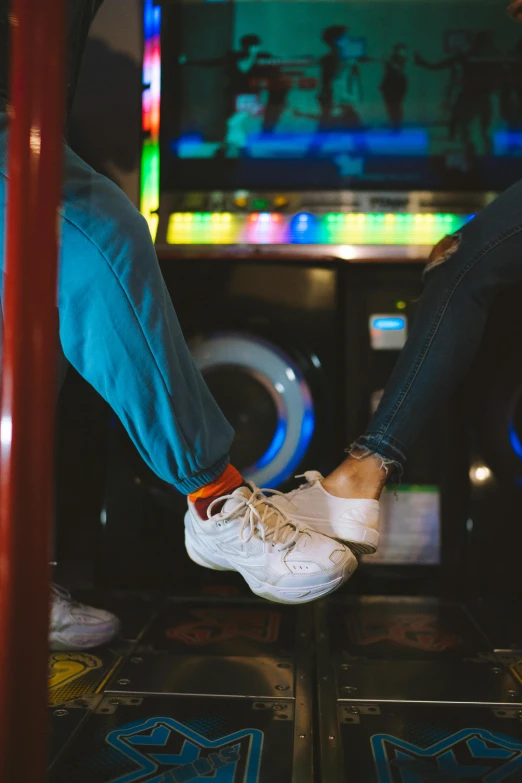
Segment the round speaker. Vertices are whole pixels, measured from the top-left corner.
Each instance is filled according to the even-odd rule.
[[[309,449],[315,429],[315,413],[312,389],[296,360],[278,344],[254,334],[237,331],[221,331],[192,338],[189,342],[190,349],[214,397],[235,430],[236,435],[231,452],[231,461],[245,476],[260,486],[271,488],[278,486],[291,477]]]

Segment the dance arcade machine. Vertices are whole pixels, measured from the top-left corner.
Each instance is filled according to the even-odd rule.
[[[443,235],[459,230],[500,191],[522,175],[521,41],[495,1],[426,4],[417,0],[361,2],[145,1],[144,124],[142,211],[154,237],[165,279],[196,360],[218,401],[237,431],[231,460],[261,486],[285,489],[304,469],[330,470],[366,425],[407,336],[421,289],[421,271],[430,249]],[[499,387],[486,381],[493,374],[479,361],[467,389],[434,421],[413,454],[401,487],[390,490],[383,500],[382,547],[363,563],[341,596],[299,610],[252,600],[240,578],[187,567],[181,534],[183,505],[123,448],[117,426],[113,431],[100,540],[99,581],[109,587],[139,587],[140,593],[113,595],[111,607],[123,617],[122,643],[94,655],[56,654],[51,664],[53,733],[66,748],[53,756],[51,783],[178,783],[202,779],[233,783],[313,783],[397,783],[522,781],[522,613],[512,605],[518,573],[508,549],[518,551],[513,509],[519,504],[522,370],[513,370],[520,340],[507,340],[505,303],[485,342],[486,357],[502,356]],[[141,590],[152,586],[176,593],[167,601]],[[507,533],[493,549],[490,529]],[[473,444],[467,430],[478,421]]]
[[[492,1],[426,8],[415,0],[390,3],[284,2],[210,2],[165,0],[146,4],[146,31],[142,210],[154,237],[164,276],[196,359],[210,387],[237,432],[231,458],[247,476],[266,488],[287,488],[295,475],[313,467],[325,473],[341,460],[345,448],[363,432],[409,331],[422,287],[422,268],[432,246],[443,236],[457,231],[522,173],[521,34]],[[385,496],[383,545],[372,561],[388,576],[387,566],[400,566],[401,573],[441,573],[440,564],[460,575],[472,537],[466,492],[469,466],[463,458],[464,427],[457,405],[434,422],[411,456],[403,486]],[[516,425],[505,426],[505,446],[518,463]],[[474,461],[474,479],[490,469],[478,453]]]

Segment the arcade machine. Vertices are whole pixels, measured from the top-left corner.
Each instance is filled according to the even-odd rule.
[[[141,211],[148,221],[166,281],[194,355],[215,396],[237,431],[232,461],[262,487],[285,490],[305,469],[330,470],[369,420],[408,332],[422,288],[422,267],[433,244],[463,226],[500,191],[522,176],[522,112],[518,34],[491,0],[428,5],[412,0],[365,2],[146,1]],[[113,648],[87,655],[60,653],[52,656],[50,694],[53,731],[66,750],[52,752],[51,783],[166,783],[196,780],[391,783],[522,780],[522,639],[516,510],[520,509],[522,356],[510,333],[517,320],[518,291],[500,303],[467,386],[433,422],[414,453],[403,482],[383,497],[382,548],[362,562],[355,578],[333,599],[297,610],[253,600],[237,579],[192,568],[177,554],[172,576],[172,552],[183,550],[182,535],[172,531],[172,515],[182,518],[183,504],[136,459],[116,422],[111,424],[96,577],[123,619],[123,641]],[[491,552],[494,526],[508,533],[515,554]],[[500,368],[493,383],[488,369],[494,360]]]

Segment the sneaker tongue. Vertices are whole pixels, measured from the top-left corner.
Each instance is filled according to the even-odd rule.
[[[250,498],[253,492],[247,487],[243,486],[238,488],[233,492],[231,497],[226,501],[222,508],[221,513],[228,514],[233,513],[244,500]]]
[[[279,518],[283,515],[275,509],[269,508],[263,503],[259,501],[259,493],[254,493],[247,486],[242,486],[235,490],[223,506],[221,513],[227,515],[232,515],[244,500],[249,500],[255,494],[254,502],[256,510],[262,518],[258,523],[263,526],[268,533],[266,536],[270,538]],[[295,526],[290,520],[286,520],[284,524],[279,524],[277,540],[281,543],[285,543],[291,537],[295,534]],[[264,514],[265,510],[269,513]]]
[[[304,477],[308,483],[312,483],[315,481],[322,481],[324,477],[323,476],[320,472],[312,470],[313,471],[307,471],[304,473]]]

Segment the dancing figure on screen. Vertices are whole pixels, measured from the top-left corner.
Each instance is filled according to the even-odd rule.
[[[246,151],[249,119],[264,114],[264,109],[260,97],[261,88],[260,83],[259,65],[261,58],[261,38],[254,34],[242,36],[240,43],[240,49],[231,51],[221,57],[204,60],[188,60],[183,54],[179,59],[180,65],[209,67],[220,66],[224,68],[226,73],[226,85],[224,93],[224,108],[225,120],[224,137],[217,154],[226,157],[237,157]]]
[[[321,74],[321,87],[318,97],[321,113],[319,120],[319,130],[329,130],[338,125],[341,119],[343,128],[353,128],[362,126],[358,108],[362,100],[362,85],[358,59],[350,55],[349,47],[348,27],[335,25],[325,29],[322,36],[322,40],[329,48],[329,52],[321,58],[319,62]]]
[[[461,79],[451,112],[449,124],[449,139],[457,138],[464,146],[467,153],[473,157],[476,153],[476,146],[472,138],[473,124],[478,123],[480,136],[484,152],[489,155],[492,151],[491,127],[493,118],[493,96],[501,91],[509,75],[507,62],[495,46],[493,37],[490,31],[485,30],[477,32],[467,51],[459,52],[436,63],[431,63],[424,59],[419,53],[415,53],[415,65],[431,71],[460,68]]]
[[[389,58],[384,61],[384,73],[380,88],[388,117],[391,127],[398,131],[404,125],[404,102],[408,88],[408,78],[406,73],[406,69],[408,64],[408,51],[406,45],[400,43],[395,45]]]

